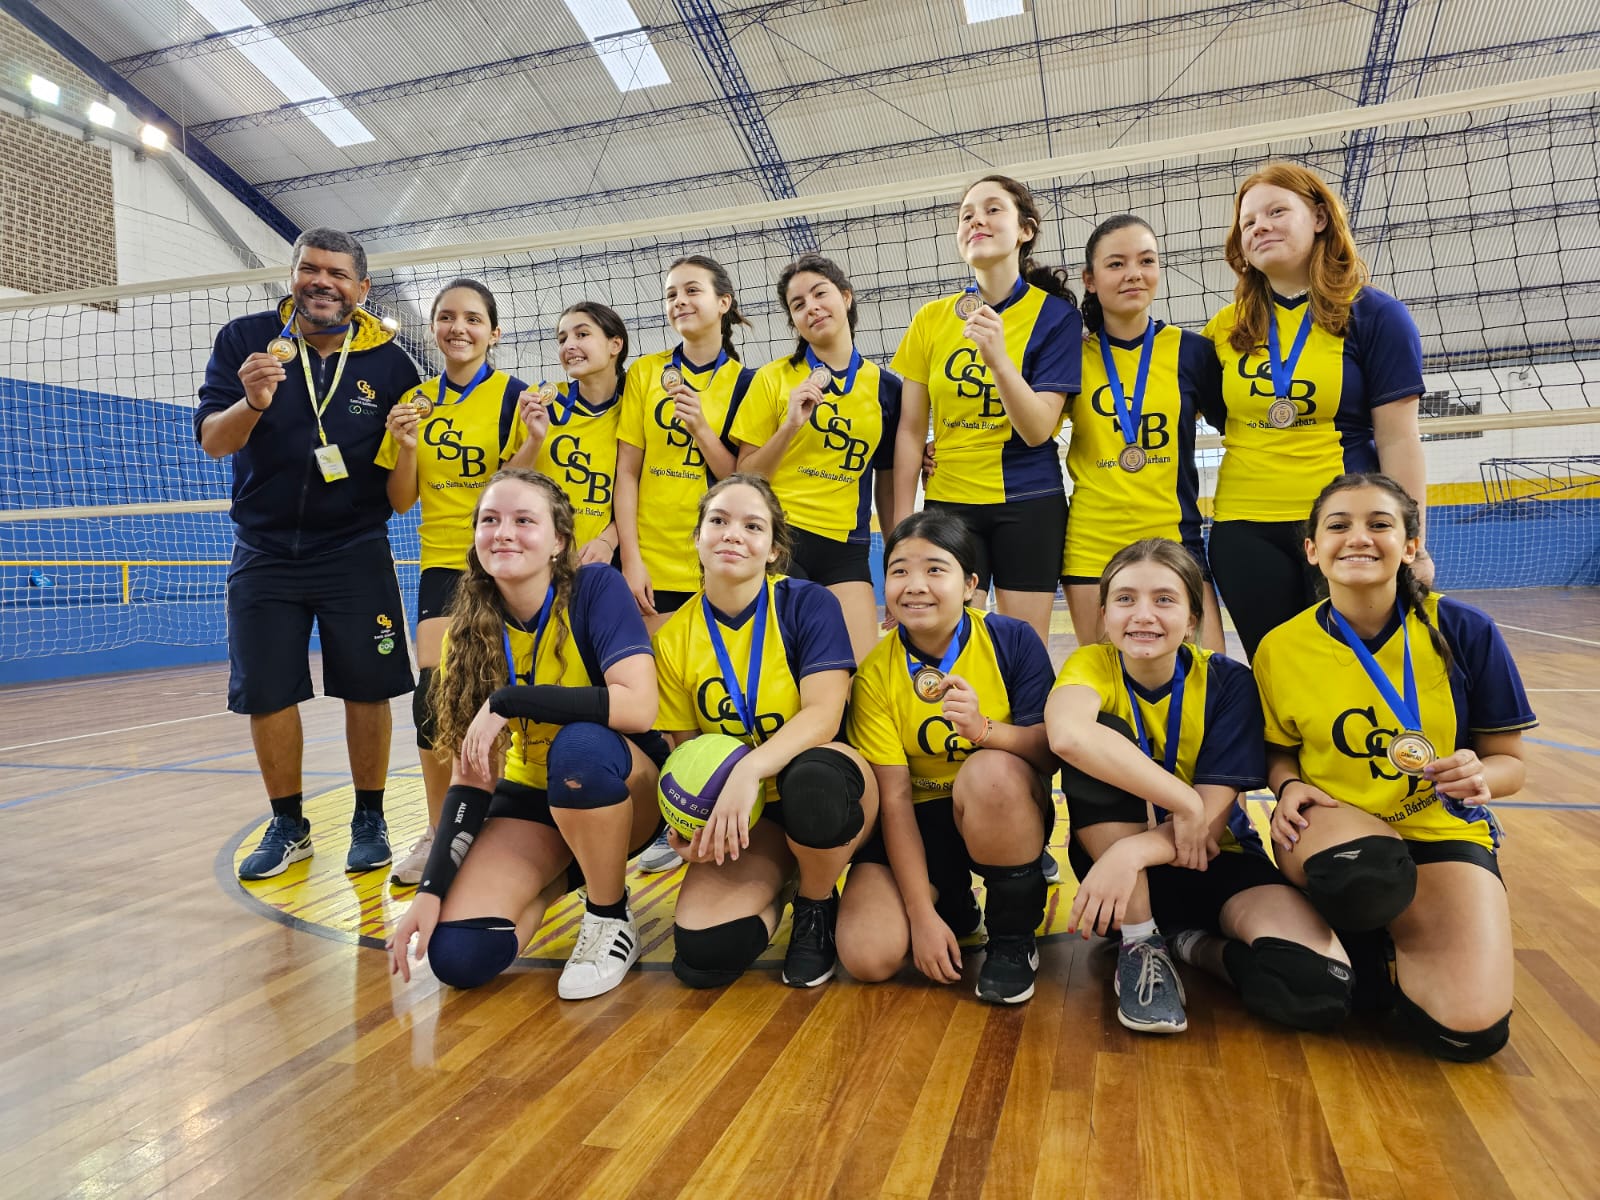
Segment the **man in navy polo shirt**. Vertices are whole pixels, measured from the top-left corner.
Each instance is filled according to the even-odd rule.
[[[356,794],[347,872],[381,868],[392,859],[382,809],[391,737],[390,699],[414,690],[402,603],[387,535],[386,472],[374,463],[390,408],[420,380],[415,366],[379,321],[359,307],[370,287],[365,251],[357,240],[335,229],[312,229],[294,242],[289,295],[276,309],[232,320],[218,334],[194,419],[197,440],[211,457],[233,456],[232,508],[236,542],[228,578],[229,710],[250,716],[253,745],[274,815],[258,847],[240,866],[241,879],[264,879],[311,855],[310,823],[302,816],[302,729],[298,705],[312,696],[308,638],[315,618],[321,642],[325,693],[344,701],[346,742]]]

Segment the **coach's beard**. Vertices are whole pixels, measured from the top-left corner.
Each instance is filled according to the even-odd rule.
[[[342,298],[336,293],[313,291],[306,291],[296,295],[296,314],[301,323],[321,329],[333,328],[345,324],[350,318],[356,305],[343,303]],[[325,320],[317,318],[307,311],[307,302],[313,299],[330,299],[340,303],[337,315],[330,319]]]

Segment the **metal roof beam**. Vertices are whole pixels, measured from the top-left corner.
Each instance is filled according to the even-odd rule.
[[[1358,100],[1360,107],[1381,103],[1387,98],[1401,34],[1410,0],[1378,0],[1372,35],[1363,72]],[[1350,219],[1354,223],[1359,215],[1375,131],[1370,129],[1354,130],[1346,155],[1343,176],[1343,193]]]

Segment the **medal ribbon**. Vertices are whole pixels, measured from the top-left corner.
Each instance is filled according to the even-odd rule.
[[[547,588],[547,592],[537,617],[535,627],[532,631],[533,645],[529,671],[526,677],[527,684],[532,685],[535,681],[539,643],[552,613],[555,589],[553,584]],[[516,686],[521,678],[517,673],[509,637],[509,631],[503,628],[503,644],[511,685]],[[517,625],[524,633],[529,632],[518,620]]]
[[[702,594],[703,616],[724,684],[737,714],[752,738],[759,740],[760,735],[756,719],[756,708],[767,623],[769,584],[763,579],[761,591],[756,600],[752,619],[754,623],[745,684],[742,690],[734,669],[713,608],[708,598]]]
[[[1027,281],[1019,276],[1017,281],[1008,297],[997,305],[992,306],[996,314],[1001,313],[1015,303],[1026,291],[1028,287]],[[964,289],[965,293],[978,296],[980,304],[985,303],[980,293],[978,284],[975,280]]]
[[[454,404],[460,404],[465,402],[472,391],[489,377],[493,373],[489,363],[485,360],[466,387],[460,390]],[[436,399],[436,407],[445,405],[448,382],[447,373],[442,373],[439,377],[439,386]]]
[[[344,327],[344,338],[339,354],[339,358],[329,389],[319,405],[310,365],[310,355],[302,351],[299,355],[303,367],[309,401],[313,409],[320,443],[327,447],[328,441],[322,423],[322,419],[339,385],[353,338],[353,323],[347,323]]]
[[[1182,705],[1185,686],[1186,671],[1181,650],[1176,656],[1168,703],[1165,743],[1163,747],[1162,766],[1170,774],[1175,774],[1182,719]],[[1150,742],[1141,714],[1139,702],[1132,680],[1123,663],[1122,670],[1123,678],[1129,699],[1138,743],[1143,753],[1153,759]]]
[[[859,351],[853,348],[850,361],[841,382],[839,374],[820,360],[812,348],[808,345],[805,352],[806,363],[814,370],[819,368],[828,370],[832,378],[829,385],[825,390],[840,396],[849,394],[852,390],[859,370],[863,361]]]
[[[1155,322],[1149,319],[1143,338],[1132,403],[1127,400],[1111,349],[1107,332],[1102,328],[1099,334],[1099,344],[1117,419],[1124,442],[1128,445],[1134,445],[1138,438],[1149,370],[1152,359],[1155,334]]]
[[[961,622],[936,668],[942,676],[948,674],[967,644],[971,630],[970,615],[964,610]],[[905,653],[908,674],[914,679],[919,670],[931,664],[913,649],[907,632],[902,625],[898,631]]]
[[[1272,384],[1275,397],[1280,400],[1288,399],[1294,372],[1306,344],[1312,324],[1311,303],[1308,297],[1298,330],[1287,359],[1282,359],[1276,309],[1271,315],[1268,327],[1268,347]]]
[[[1409,636],[1404,608],[1399,609],[1403,644],[1403,697],[1398,693],[1375,657],[1345,619],[1330,602],[1329,611],[1342,639],[1352,651],[1394,715],[1405,731],[1421,733],[1422,727],[1418,691],[1414,675],[1413,662],[1409,647]]]
[[[688,381],[687,375],[690,371],[697,375],[714,374],[730,359],[726,350],[720,350],[717,357],[709,367],[702,367],[690,364],[684,356],[681,342],[672,351],[671,364],[684,375],[685,382],[695,391],[701,390]]]
[[[568,390],[564,397],[558,386],[555,398],[548,407],[551,424],[564,427],[570,420],[581,401],[580,387],[576,380],[572,380],[568,386]],[[562,399],[566,399],[566,405],[561,404]]]

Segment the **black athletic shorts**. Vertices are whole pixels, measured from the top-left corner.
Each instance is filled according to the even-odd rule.
[[[868,543],[840,542],[802,529],[791,527],[791,546],[789,574],[824,586],[850,582],[871,583]]]
[[[419,575],[417,615],[417,621],[447,617],[456,587],[465,571],[449,568],[425,568]]]
[[[1319,572],[1307,562],[1304,551],[1304,521],[1273,522],[1225,521],[1212,524],[1208,544],[1209,563],[1223,604],[1227,609],[1249,658],[1267,633],[1317,601]]]
[[[1211,583],[1212,575],[1203,543],[1197,542],[1192,544],[1185,542],[1183,546],[1195,560],[1200,569],[1203,580]],[[1065,586],[1080,585],[1099,585],[1101,576],[1091,577],[1062,575],[1061,582]]]
[[[376,703],[411,692],[415,688],[399,586],[388,541],[380,536],[328,554],[301,560],[285,559],[236,546],[228,578],[227,599],[230,674],[228,708],[235,713],[268,715],[313,697],[308,645],[314,620],[320,636],[325,695],[358,703]]]
[[[655,607],[658,614],[664,616],[675,612],[685,604],[696,593],[680,591],[668,591],[654,588],[653,593]]]
[[[1260,886],[1292,886],[1264,853],[1242,849],[1219,852],[1203,872],[1168,864],[1146,870],[1153,919],[1166,935],[1185,929],[1198,929],[1221,935],[1220,912],[1227,902],[1239,893]],[[1083,881],[1094,861],[1075,837],[1068,844],[1068,862],[1079,882]]]
[[[1499,866],[1496,852],[1478,843],[1462,840],[1450,840],[1431,842],[1403,839],[1407,851],[1418,866],[1442,862],[1467,862],[1481,867],[1503,880]]]
[[[958,517],[971,529],[978,546],[978,589],[987,591],[991,585],[1000,590],[1054,594],[1057,588],[1066,529],[1068,505],[1064,495],[1051,495],[1028,500],[989,504],[969,504],[927,500],[923,507],[929,511],[942,511]]]

